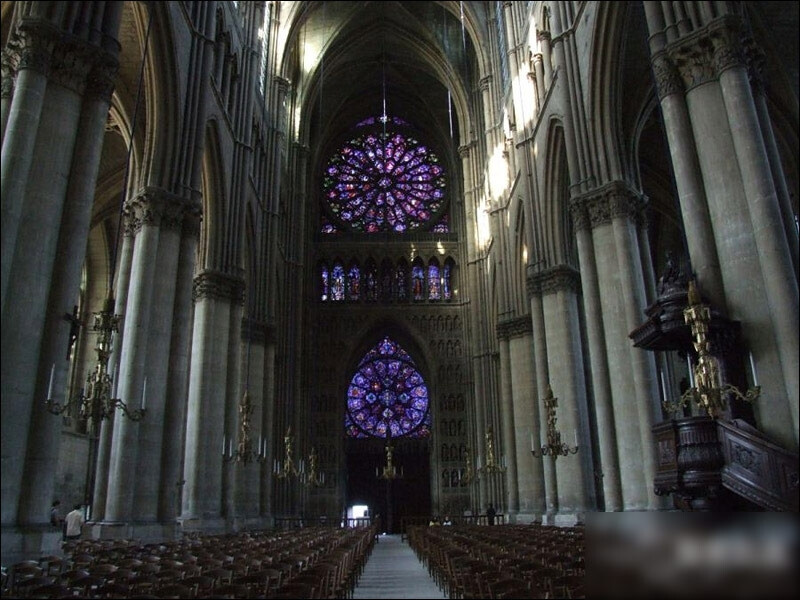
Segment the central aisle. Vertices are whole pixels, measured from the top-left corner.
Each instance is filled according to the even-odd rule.
[[[424,599],[442,599],[447,597],[437,586],[407,543],[401,541],[401,535],[382,535],[375,545],[357,585],[353,597],[355,599],[411,598]]]

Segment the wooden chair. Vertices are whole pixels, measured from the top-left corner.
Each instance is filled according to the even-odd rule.
[[[312,584],[302,582],[298,583],[289,582],[277,590],[273,598],[282,599],[294,599],[303,598],[308,599],[315,598],[315,590]]]
[[[215,582],[214,578],[206,575],[198,575],[188,577],[182,580],[181,584],[194,589],[194,593],[193,597],[200,598],[209,598],[213,597]]]
[[[131,594],[131,586],[123,583],[107,583],[96,590],[95,598],[128,598]]]
[[[227,584],[225,585],[219,586],[214,589],[214,598],[233,599],[244,599],[249,598],[249,591],[246,585]]]
[[[160,598],[175,599],[195,598],[195,591],[192,587],[181,584],[171,584],[158,588],[153,594]]]
[[[72,589],[60,583],[54,583],[37,587],[31,592],[31,597],[51,599],[75,598],[76,596]]]
[[[30,597],[33,592],[36,588],[48,585],[52,585],[56,580],[56,576],[51,576],[37,575],[39,576],[28,577],[16,582],[15,587],[15,592],[18,597],[23,598]]]

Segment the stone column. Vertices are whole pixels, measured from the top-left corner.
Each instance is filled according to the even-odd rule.
[[[543,406],[540,400],[545,397],[549,378],[548,358],[541,286],[539,278],[534,274],[529,265],[526,284],[528,295],[530,300],[536,380],[536,390],[538,410],[542,416]],[[555,466],[552,460],[538,456],[533,459],[535,463],[539,463],[544,474],[546,509],[545,522],[552,522],[558,510],[558,489]],[[534,432],[534,441],[537,448],[541,446],[541,441],[546,439],[546,424],[544,419],[540,419],[538,437]]]
[[[180,514],[181,508],[177,501],[182,495],[185,483],[182,471],[186,412],[186,402],[190,361],[193,278],[200,227],[201,205],[195,202],[186,206],[182,224],[181,241],[178,260],[169,357],[169,373],[166,385],[166,402],[164,414],[164,447],[161,476],[159,508],[159,522],[166,523],[172,521]]]
[[[563,441],[571,446],[579,445],[581,454],[549,459],[554,460],[558,482],[558,502],[559,510],[555,522],[572,523],[581,519],[590,506],[587,482],[590,473],[583,467],[587,458],[591,457],[590,445],[581,442],[587,432],[586,391],[584,380],[583,357],[577,306],[577,293],[580,285],[577,272],[566,266],[558,266],[540,273],[538,277],[541,285],[546,340],[548,352],[548,382],[559,401],[557,412],[557,428],[561,432]]]
[[[497,327],[498,331],[500,355],[501,413],[503,447],[502,454],[507,463],[506,470],[506,510],[510,519],[514,522],[519,506],[515,434],[514,419],[515,421],[512,382],[511,378],[512,374],[509,345],[506,328],[506,322],[500,322]]]
[[[95,473],[95,485],[92,503],[92,521],[103,521],[105,517],[105,511],[107,499],[108,483],[112,439],[115,418],[113,414],[111,418],[102,422],[97,452],[97,465]],[[132,224],[129,219],[124,219],[122,245],[118,262],[117,275],[115,290],[116,295],[115,314],[124,315],[127,302],[133,256],[134,233]],[[115,373],[120,373],[120,357],[124,332],[124,319],[122,319],[118,332],[113,340],[114,350],[110,359],[109,368]],[[115,376],[112,385],[114,397],[119,399],[119,377]]]
[[[78,295],[90,222],[105,125],[113,85],[112,78],[116,69],[116,63],[110,63],[109,68],[92,75],[85,93],[57,245],[58,268],[53,270],[39,364],[39,388],[36,393],[25,465],[20,514],[20,523],[33,523],[46,521],[53,494],[61,437],[61,419],[44,410],[41,401],[47,396],[46,378],[55,364],[54,400],[63,404],[68,400],[63,393],[66,387],[64,380],[68,367],[66,352],[70,331],[70,323],[66,318]]]
[[[159,202],[155,194],[145,191],[125,204],[135,235],[128,301],[125,312],[125,335],[122,341],[119,372],[118,397],[132,409],[140,407],[145,399],[147,413],[142,421],[136,422],[120,414],[115,419],[110,459],[109,478],[105,516],[105,522],[118,523],[130,521],[134,514],[135,486],[139,478],[153,476],[153,469],[159,469],[161,465],[142,464],[138,457],[141,425],[149,418],[150,424],[163,418],[163,387],[157,389],[151,380],[149,397],[144,392],[148,360],[151,319],[153,312],[153,296],[159,248],[160,226]]]
[[[611,403],[611,408],[616,436],[616,451],[619,463],[620,484],[623,510],[643,510],[649,506],[648,490],[652,487],[652,480],[647,480],[642,467],[644,461],[641,436],[638,403],[652,400],[638,396],[634,382],[633,367],[630,361],[632,347],[627,335],[633,328],[628,328],[625,309],[625,290],[622,283],[621,264],[613,229],[610,203],[618,184],[611,184],[573,198],[572,202],[573,210],[579,207],[586,212],[592,230],[591,234],[597,274],[600,315],[586,318],[602,319]],[[589,288],[586,297],[590,300],[592,292]],[[605,454],[609,453],[607,440]]]
[[[51,79],[47,87],[47,109],[40,112],[37,125],[16,114],[13,106],[3,151],[3,290],[6,294],[2,312],[2,412],[15,418],[2,419],[2,523],[7,524],[16,521],[24,464],[23,455],[27,446],[33,399],[37,384],[46,391],[52,363],[40,369],[40,351],[43,339],[48,298],[56,256],[58,237],[81,111],[81,96],[88,66],[80,60],[69,61],[73,48],[59,48],[59,54],[52,59]],[[31,164],[23,154],[29,152],[28,144],[34,144],[30,158],[48,165],[48,177],[32,176],[28,179],[25,166]],[[30,140],[15,142],[23,133],[14,129],[30,126],[24,133]],[[27,176],[24,181],[17,179],[23,170]],[[19,76],[17,94],[22,93]],[[12,207],[19,199],[19,210]],[[6,214],[7,207],[15,214]]]
[[[266,451],[266,459],[261,470],[261,515],[268,520],[272,518],[272,469],[274,457],[273,450],[273,439],[278,436],[274,428],[275,398],[275,347],[274,334],[267,328],[265,339],[263,366],[263,393],[262,430],[267,438]]]
[[[533,347],[532,322],[529,314],[509,322],[508,333],[509,337],[515,432],[515,436],[519,495],[519,509],[518,522],[530,522],[541,519],[546,509],[544,475],[542,462],[530,454],[531,445],[535,448],[540,446],[540,422],[535,384],[536,376]]]
[[[21,24],[6,49],[11,53],[11,62],[17,73],[4,132],[0,165],[0,188],[3,194],[0,245],[2,307],[5,311],[6,296],[23,212],[28,181],[35,154],[34,150],[41,117],[53,49],[57,34],[55,30],[41,23],[26,22]],[[53,113],[58,107],[54,107],[48,111]],[[3,501],[4,505],[10,507],[10,503]],[[13,469],[6,472],[11,475]]]
[[[185,481],[182,514],[185,528],[201,526],[222,527],[222,449],[228,381],[228,362],[232,304],[242,298],[242,283],[240,279],[220,272],[207,270],[195,278],[194,289],[195,310],[188,397],[184,475]]]
[[[581,205],[573,202],[571,210],[577,241],[589,353],[595,414],[597,422],[597,433],[600,458],[600,471],[598,475],[602,481],[604,507],[607,512],[622,510],[622,492],[620,486],[619,463],[616,444],[616,427],[614,416],[606,350],[597,266],[592,241],[588,215]]]
[[[764,290],[769,306],[769,312],[789,409],[764,411],[762,419],[768,414],[789,412],[796,447],[798,435],[798,398],[800,394],[800,381],[798,375],[800,317],[798,309],[799,299],[797,277],[784,227],[778,198],[742,51],[740,22],[737,17],[716,23],[711,33],[714,46],[714,64],[718,77],[724,105],[728,115],[734,152],[740,168],[743,190],[751,220],[760,268],[763,274]],[[778,422],[772,422],[773,428],[781,427],[784,437],[789,437],[786,427]]]
[[[158,188],[150,187],[130,204],[130,208],[143,215],[150,210],[157,215],[153,225],[158,227],[154,261],[146,266],[152,271],[149,300],[143,302],[140,308],[150,310],[146,323],[142,320],[142,340],[147,345],[142,367],[146,385],[147,416],[138,424],[138,447],[132,518],[137,523],[156,523],[158,519],[165,443],[168,438],[180,432],[165,430],[165,422],[171,346],[174,311],[176,307],[176,286],[182,247],[182,233],[184,212],[194,209],[189,201]],[[132,395],[127,401],[135,407],[139,404]],[[175,482],[171,482],[163,492],[170,494]],[[137,317],[129,306],[128,319]],[[174,450],[174,443],[169,444]],[[132,279],[136,281],[135,272]]]

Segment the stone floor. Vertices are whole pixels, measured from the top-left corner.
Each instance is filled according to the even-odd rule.
[[[370,556],[353,595],[355,599],[411,598],[424,599],[442,599],[447,597],[437,586],[406,541],[401,541],[401,535],[381,535]]]

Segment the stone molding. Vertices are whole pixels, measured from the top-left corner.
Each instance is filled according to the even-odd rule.
[[[624,182],[617,180],[585,193],[573,197],[570,201],[569,208],[575,230],[579,231],[590,227],[593,229],[599,226],[610,223],[615,218],[621,217],[630,219],[639,226],[645,225],[645,213],[647,206],[646,196],[633,190]]]
[[[233,304],[243,305],[244,297],[245,283],[243,278],[212,270],[206,270],[195,277],[193,284],[193,302],[205,299],[210,299],[230,301]]]
[[[660,52],[653,56],[651,62],[659,100],[675,93],[680,93],[684,91],[683,81],[676,67],[669,57],[666,52]]]
[[[14,68],[12,54],[6,46],[0,54],[0,67],[2,70],[2,91],[0,97],[4,98],[9,98],[13,95],[14,81]]]
[[[581,282],[579,272],[569,265],[558,265],[536,273],[528,274],[526,284],[528,296],[542,295],[562,291],[576,293],[581,290]]]
[[[531,316],[527,314],[520,317],[504,320],[497,323],[496,327],[496,331],[498,339],[505,340],[512,338],[532,335],[533,331]]]
[[[182,230],[186,220],[190,221],[186,229],[191,233],[195,227],[194,222],[200,219],[201,207],[193,202],[159,188],[147,187],[133,198],[125,203],[124,212],[126,219],[126,234],[133,235],[139,232],[144,225],[155,225],[167,230]],[[199,233],[199,222],[196,227]]]

